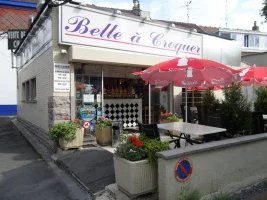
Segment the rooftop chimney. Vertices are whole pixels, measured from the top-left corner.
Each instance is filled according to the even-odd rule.
[[[258,22],[254,21],[254,26],[252,28],[253,31],[259,31],[259,25],[258,27],[256,23]]]
[[[138,16],[140,16],[141,15],[140,2],[139,0],[133,0],[134,5],[133,8],[133,13]]]

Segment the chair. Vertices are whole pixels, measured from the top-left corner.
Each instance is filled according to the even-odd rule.
[[[201,106],[196,106],[197,108],[198,120],[198,124],[203,125],[205,125],[206,124],[204,118],[203,107]]]
[[[138,124],[139,132],[140,134],[141,132],[141,123],[137,118],[136,123]]]
[[[157,124],[141,124],[140,122],[140,134],[141,136],[145,136],[151,139],[161,140],[160,139],[160,135],[158,129]],[[180,137],[175,139],[174,140],[174,136],[171,136],[172,140],[168,141],[169,143],[173,143],[175,144],[174,148],[180,148]]]
[[[221,121],[220,117],[216,116],[210,116],[208,117],[208,121],[207,125],[209,126],[216,127],[220,128],[221,126]],[[215,141],[220,140],[220,133],[215,133],[213,134],[208,134],[204,136],[204,141],[206,142],[210,141],[214,141],[215,139]]]
[[[141,130],[140,135],[146,136],[146,137],[151,139],[155,139],[159,140],[160,139],[160,135],[158,129],[157,124],[140,124]]]
[[[261,112],[252,112],[252,134],[255,134],[264,133],[264,126],[263,113]]]
[[[191,111],[190,106],[187,106],[187,123],[193,123],[191,122],[196,123],[196,120],[194,119],[192,119],[192,115]],[[184,107],[186,106],[181,104],[180,106],[181,108],[181,112],[183,120],[183,122],[186,122],[185,117],[186,113],[185,112],[185,108]]]

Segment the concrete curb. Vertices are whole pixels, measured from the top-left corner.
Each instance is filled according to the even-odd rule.
[[[94,198],[86,191],[79,187],[77,182],[71,177],[69,175],[66,171],[62,170],[57,166],[52,158],[50,153],[46,148],[45,146],[41,144],[38,140],[29,133],[26,128],[25,128],[15,119],[11,120],[13,123],[18,129],[30,144],[45,161],[48,165],[59,178],[63,183],[69,191],[72,198],[78,200],[93,200]]]

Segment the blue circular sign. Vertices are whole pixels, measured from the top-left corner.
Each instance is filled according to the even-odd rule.
[[[180,182],[184,182],[188,180],[189,179],[191,175],[193,170],[192,163],[188,158],[183,158],[179,160],[175,168],[175,175],[176,179]]]

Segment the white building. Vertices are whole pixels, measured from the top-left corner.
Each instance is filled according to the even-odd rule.
[[[50,8],[44,3],[30,30],[16,51],[18,71],[18,120],[27,127],[48,147],[53,148],[53,144],[48,137],[48,131],[55,123],[63,121],[66,115],[73,119],[78,117],[84,120],[89,120],[93,123],[98,116],[106,116],[113,120],[122,120],[124,127],[132,127],[137,125],[135,120],[144,121],[149,118],[154,122],[158,121],[160,108],[172,113],[178,107],[172,102],[178,102],[177,97],[182,98],[182,89],[170,85],[163,90],[151,89],[136,77],[131,74],[135,71],[140,71],[154,64],[184,55],[194,57],[212,59],[225,64],[239,66],[241,61],[241,47],[238,42],[201,34],[172,26],[167,23],[151,20],[146,12],[146,17],[122,11],[120,12],[113,9],[100,8],[93,5],[79,6],[68,4],[55,8]],[[147,115],[150,104],[151,116]]]
[[[15,1],[0,1],[0,63],[0,116],[13,116],[17,114],[17,72],[15,68],[12,69],[11,50],[8,50],[8,40],[7,31],[10,29],[28,29],[30,25],[30,21],[36,14],[36,4],[37,0],[17,0],[19,1],[13,0]]]
[[[267,50],[267,33],[265,32],[260,32],[259,28],[256,23],[254,21],[254,25],[251,30],[235,29],[216,27],[198,26],[202,31],[207,33],[217,35],[226,38],[235,40],[241,43],[242,47],[242,56],[250,55],[252,54],[266,52]]]

